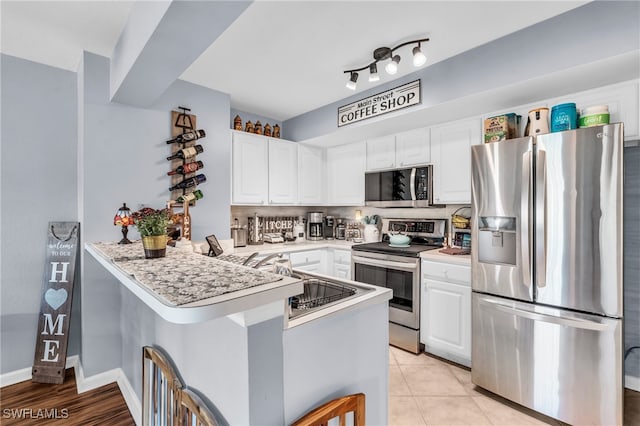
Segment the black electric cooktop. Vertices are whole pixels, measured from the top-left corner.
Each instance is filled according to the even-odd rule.
[[[387,254],[411,257],[419,257],[421,252],[440,248],[443,248],[443,242],[438,242],[434,241],[426,243],[424,242],[411,242],[409,246],[392,246],[387,240],[382,242],[356,244],[352,246],[352,250],[356,251]]]

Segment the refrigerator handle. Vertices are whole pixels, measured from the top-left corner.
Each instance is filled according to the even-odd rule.
[[[546,227],[547,219],[546,215],[547,211],[546,204],[546,151],[540,149],[537,151],[536,172],[536,250],[536,286],[543,289],[546,285],[546,254],[547,246],[546,241],[547,231]]]
[[[520,317],[533,320],[576,328],[598,331],[602,331],[607,330],[610,326],[607,324],[584,319],[565,317],[567,316],[557,316],[544,314],[516,308],[501,303],[497,301],[489,300],[482,298],[481,302],[492,305],[496,309],[503,312]]]
[[[531,174],[532,152],[529,150],[523,154],[522,161],[522,166],[521,217],[521,228],[520,237],[522,265],[523,282],[527,287],[531,287],[531,258],[530,254],[531,240],[531,218],[530,214],[531,202],[531,192],[532,178]]]

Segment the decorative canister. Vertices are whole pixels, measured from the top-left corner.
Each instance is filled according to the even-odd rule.
[[[529,134],[527,135],[534,136],[549,133],[549,109],[545,107],[541,108],[538,108],[530,111],[528,116],[529,120]]]
[[[576,103],[565,103],[553,106],[551,110],[551,132],[563,131],[577,128],[577,118]]]
[[[366,224],[364,228],[364,241],[367,242],[378,242],[379,240],[379,231],[376,225],[372,224]]]
[[[600,125],[609,124],[610,114],[609,115],[608,105],[600,105],[598,106],[594,106],[582,109],[579,120],[579,127],[588,127]]]

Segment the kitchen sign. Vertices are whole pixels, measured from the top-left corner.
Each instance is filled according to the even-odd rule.
[[[46,250],[44,279],[40,311],[37,329],[37,334],[32,375],[32,382],[61,384],[64,380],[69,327],[76,262],[79,238],[79,222],[49,222]]]
[[[421,91],[420,79],[377,94],[338,108],[338,127],[340,127],[377,116],[398,110],[421,103],[420,95]]]

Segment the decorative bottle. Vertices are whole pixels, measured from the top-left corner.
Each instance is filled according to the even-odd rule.
[[[174,154],[168,157],[167,156],[167,160],[179,159],[183,159],[187,158],[192,157],[204,151],[202,145],[196,145],[188,148],[184,148],[178,151]]]
[[[184,143],[196,140],[202,138],[206,136],[205,130],[199,129],[201,130],[192,130],[179,135],[176,138],[166,141],[167,144],[178,143]]]
[[[194,192],[187,194],[181,196],[176,199],[177,202],[182,203],[189,202],[202,199],[203,198],[203,194],[201,190],[195,190]]]
[[[203,174],[199,174],[194,177],[184,180],[173,186],[168,189],[172,191],[179,189],[184,189],[192,187],[197,185],[206,181],[206,176]]]
[[[167,175],[184,174],[182,175],[187,174],[193,172],[194,172],[202,168],[203,168],[203,162],[201,161],[195,161],[197,162],[193,162],[182,165],[171,171],[167,173]]]

